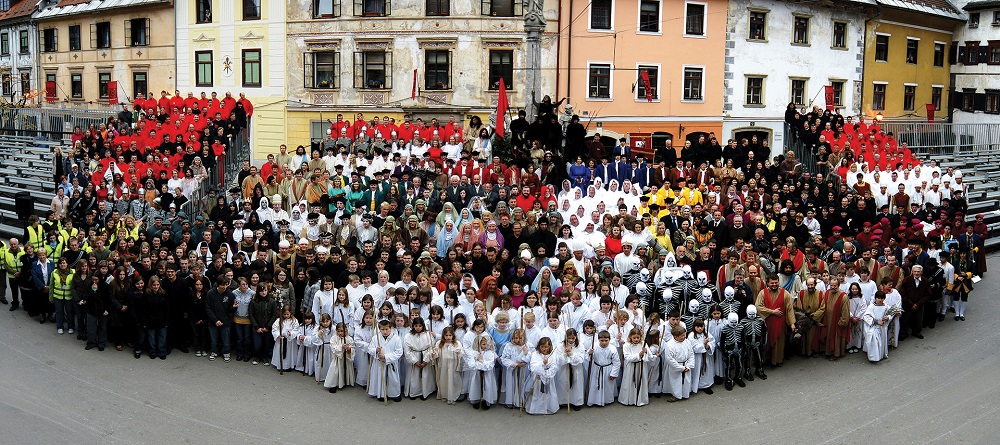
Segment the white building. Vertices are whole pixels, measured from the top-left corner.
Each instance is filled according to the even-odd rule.
[[[719,138],[722,143],[731,138],[739,139],[755,135],[771,144],[773,157],[784,144],[784,113],[789,103],[795,103],[797,108],[825,105],[824,86],[833,85],[837,106],[843,115],[855,115],[860,110],[865,24],[866,14],[874,5],[874,0],[845,0],[834,2],[804,2],[773,0],[731,0],[729,4],[726,52],[725,95],[723,133]]]
[[[951,69],[953,84],[953,91],[951,103],[953,123],[1000,123],[1000,1],[976,1],[960,0],[956,2],[968,15],[967,23],[959,26],[954,35],[952,46],[953,59]]]
[[[0,86],[4,102],[19,102],[26,94],[39,89],[40,83],[36,81],[38,69],[37,51],[38,53],[37,39],[38,33],[36,23],[32,17],[39,0],[0,0],[0,50]],[[37,102],[43,98],[44,93],[27,102]]]

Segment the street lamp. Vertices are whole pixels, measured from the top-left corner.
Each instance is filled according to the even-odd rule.
[[[878,112],[875,116],[875,120],[878,122],[882,122],[884,118],[884,116],[882,112]]]

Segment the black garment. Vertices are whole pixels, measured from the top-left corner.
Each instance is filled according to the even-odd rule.
[[[233,321],[233,315],[236,309],[234,305],[235,297],[231,291],[227,290],[220,292],[216,287],[208,292],[205,302],[206,323],[210,326],[215,326],[218,321],[222,322],[224,326],[231,325]]]

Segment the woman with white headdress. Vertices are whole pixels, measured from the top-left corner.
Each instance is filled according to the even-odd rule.
[[[436,245],[439,258],[443,259],[459,237],[459,231],[455,225],[454,221],[449,218],[444,221],[444,227],[438,234]]]
[[[459,212],[455,208],[453,203],[449,202],[445,202],[442,207],[442,211],[437,215],[436,220],[437,226],[441,229],[445,228],[445,222],[450,219],[453,223],[459,220],[460,216]]]
[[[640,199],[641,191],[629,181],[626,180],[622,182],[622,192],[625,204],[630,210],[639,206],[640,204]]]
[[[569,199],[573,198],[574,194],[574,189],[572,188],[572,184],[569,179],[562,180],[562,187],[558,193],[558,199],[561,203],[565,199]]]
[[[291,214],[289,222],[289,232],[297,235],[301,233],[302,229],[306,226],[307,222],[300,209],[299,206],[294,206],[291,211]]]
[[[260,199],[259,206],[256,212],[261,223],[269,222],[271,219],[270,199],[265,196]]]
[[[549,282],[550,289],[554,290],[560,287],[560,283],[556,278],[550,266],[543,266],[538,273],[532,282],[530,289],[537,292],[543,280]]]

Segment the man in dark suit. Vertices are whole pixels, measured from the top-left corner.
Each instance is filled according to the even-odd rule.
[[[903,305],[903,311],[901,323],[901,331],[900,340],[906,338],[909,334],[919,339],[925,338],[920,333],[922,329],[924,305],[928,297],[929,280],[923,277],[923,267],[919,265],[914,265],[911,269],[911,275],[903,279],[899,289]]]
[[[25,304],[26,307],[34,306],[34,310],[29,315],[35,315],[39,312],[42,316],[41,322],[44,323],[47,317],[51,317],[52,311],[48,302],[49,296],[49,285],[51,277],[55,269],[55,263],[47,258],[46,250],[43,248],[36,251],[37,259],[32,265],[31,272],[35,293],[35,302],[31,305]]]

